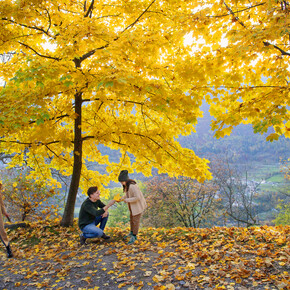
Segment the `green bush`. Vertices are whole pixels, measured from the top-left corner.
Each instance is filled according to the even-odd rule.
[[[275,225],[290,225],[290,203],[282,204],[283,203],[279,204],[277,208],[281,211],[277,214],[277,216],[274,221],[275,221]]]

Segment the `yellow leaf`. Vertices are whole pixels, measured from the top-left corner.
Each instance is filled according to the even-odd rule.
[[[88,276],[88,277],[83,278],[80,280],[85,281],[90,284],[92,277]]]
[[[164,280],[164,277],[159,275],[156,275],[152,278],[154,282],[158,283]]]
[[[144,274],[145,277],[147,277],[151,276],[152,272],[153,271],[146,271]]]
[[[195,269],[195,264],[193,263],[188,263],[186,267],[188,268],[186,269],[193,270]]]
[[[120,193],[116,194],[118,195],[115,195],[113,199],[118,202],[122,201],[124,198],[124,197],[120,195]]]
[[[274,140],[278,140],[280,135],[276,133],[271,133],[271,134],[267,136],[266,140],[272,142]]]

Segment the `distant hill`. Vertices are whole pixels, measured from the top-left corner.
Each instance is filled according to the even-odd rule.
[[[240,125],[235,128],[230,136],[219,139],[213,138],[214,132],[210,129],[210,124],[213,119],[208,112],[208,106],[204,105],[202,109],[204,113],[204,117],[200,119],[198,124],[196,127],[196,133],[193,133],[189,136],[182,136],[178,139],[182,146],[193,150],[200,156],[207,158],[210,154],[219,154],[223,153],[227,150],[233,153],[237,156],[237,162],[248,160],[254,160],[260,162],[266,159],[272,162],[279,162],[280,159],[287,160],[290,156],[290,139],[287,139],[283,136],[277,141],[270,142],[266,140],[267,135],[255,134],[253,133],[253,129],[251,125]]]

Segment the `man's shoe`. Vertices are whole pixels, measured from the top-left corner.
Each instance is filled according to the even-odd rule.
[[[13,254],[10,246],[9,243],[7,247],[6,245],[7,252],[7,256],[8,258],[12,258],[13,256]]]
[[[137,236],[132,235],[129,242],[127,243],[128,245],[132,244],[137,240]]]
[[[106,240],[111,238],[109,237],[111,236],[109,236],[104,233],[102,233],[104,234],[100,237]]]
[[[80,235],[80,244],[82,245],[86,245],[86,238],[82,235]]]

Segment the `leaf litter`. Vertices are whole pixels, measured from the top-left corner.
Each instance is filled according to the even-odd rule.
[[[87,245],[79,246],[79,231],[75,222],[73,227],[65,228],[60,227],[58,221],[44,221],[29,224],[27,228],[20,228],[8,231],[15,257],[7,260],[4,249],[0,252],[0,289],[140,289],[286,289],[290,289],[290,267],[289,226],[272,227],[268,226],[245,228],[232,227],[194,228],[144,228],[140,230],[137,242],[128,246],[123,238],[128,232],[129,228],[107,228],[105,232],[112,237],[108,242],[101,239],[88,239]]]

